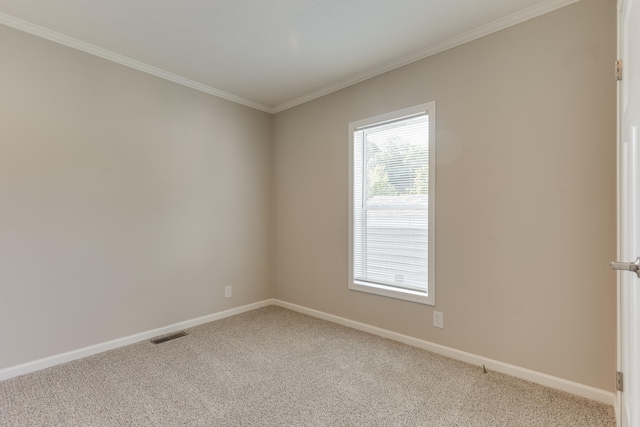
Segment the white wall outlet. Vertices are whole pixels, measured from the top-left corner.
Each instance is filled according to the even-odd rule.
[[[233,297],[232,296],[232,286],[226,286],[225,289],[225,298]]]
[[[434,311],[433,314],[433,326],[439,328],[443,328],[443,313],[441,312]]]

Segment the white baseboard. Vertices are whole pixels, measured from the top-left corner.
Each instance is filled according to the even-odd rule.
[[[520,367],[426,341],[362,323],[330,314],[276,299],[272,304],[288,309],[352,328],[397,341],[478,366],[485,365],[487,369],[513,376],[522,379],[607,404],[615,405],[616,394],[607,391]]]
[[[155,337],[246,312],[270,305],[278,306],[372,334],[397,341],[475,365],[485,365],[487,369],[506,374],[607,404],[611,404],[617,409],[615,394],[607,391],[502,362],[426,341],[309,308],[275,299],[269,299],[258,302],[189,320],[83,348],[22,364],[6,368],[0,370],[0,381],[93,355],[102,352],[121,347]]]
[[[57,365],[86,357],[106,351],[174,332],[235,315],[260,308],[266,306],[275,304],[274,300],[269,299],[216,313],[158,328],[102,343],[56,355],[10,367],[6,368],[0,370],[0,381],[21,375],[33,372]]]

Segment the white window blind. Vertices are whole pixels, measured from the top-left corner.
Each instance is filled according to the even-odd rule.
[[[430,264],[429,243],[430,132],[429,125],[429,111],[371,124],[354,127],[352,137],[352,248],[352,279],[356,284],[400,291],[408,291],[427,296],[429,292],[429,268]]]

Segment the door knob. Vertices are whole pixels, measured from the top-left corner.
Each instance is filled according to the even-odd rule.
[[[610,266],[615,270],[631,271],[636,273],[640,279],[640,256],[633,262],[610,262]]]

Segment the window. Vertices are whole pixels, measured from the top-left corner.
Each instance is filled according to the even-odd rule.
[[[434,234],[435,188],[435,101],[410,108],[350,123],[350,160],[349,289],[433,305],[435,304],[434,286],[435,274],[434,270],[435,246]]]

